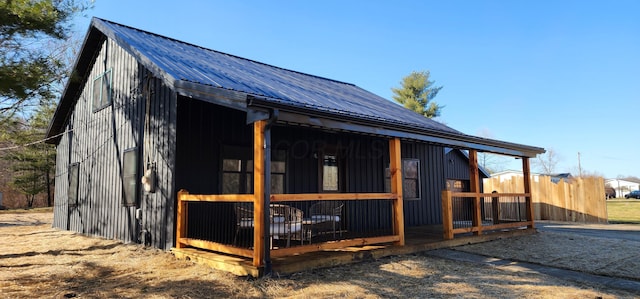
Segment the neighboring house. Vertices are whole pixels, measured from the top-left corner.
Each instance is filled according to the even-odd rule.
[[[469,156],[467,152],[459,149],[445,148],[445,175],[447,182],[447,189],[457,192],[466,192],[470,191],[469,183],[470,179],[469,164]],[[490,173],[481,166],[478,166],[480,180],[490,177]],[[482,189],[482,183],[480,187]]]
[[[460,149],[445,148],[445,165],[446,189],[455,192],[468,192],[471,190],[470,185],[470,162],[468,152]],[[473,206],[471,201],[460,198],[454,198],[453,201],[454,210],[456,211],[453,217],[457,220],[471,220],[472,216],[471,212]],[[482,192],[483,188],[482,180],[490,177],[490,174],[482,167],[478,165],[478,169],[480,182],[480,192]],[[485,214],[484,207],[481,215]]]
[[[634,180],[612,179],[605,179],[605,186],[609,186],[615,190],[616,197],[621,198],[627,194],[634,190],[640,190],[640,182]]]
[[[531,177],[534,181],[538,181],[539,176],[547,176],[551,177],[551,181],[554,183],[558,183],[560,180],[564,180],[566,182],[571,181],[572,177],[570,173],[558,173],[552,174],[546,175],[548,174],[535,173],[531,172]],[[511,179],[515,177],[522,177],[523,175],[522,171],[512,170],[506,170],[499,172],[494,173],[489,177],[496,178],[494,177],[500,178],[500,181]]]
[[[53,226],[89,235],[143,243],[163,250],[199,239],[212,251],[233,248],[232,254],[245,255],[260,251],[257,244],[233,247],[243,236],[242,225],[255,225],[258,236],[261,214],[254,212],[256,223],[234,215],[234,204],[245,203],[260,209],[272,202],[290,198],[289,204],[305,211],[311,203],[307,199],[337,198],[340,193],[349,194],[335,232],[394,234],[387,238],[369,239],[373,242],[403,242],[403,227],[442,224],[442,194],[448,178],[468,179],[445,167],[448,160],[463,161],[459,151],[444,152],[446,148],[491,152],[527,160],[545,151],[541,148],[467,135],[413,112],[351,84],[302,73],[211,50],[94,17],[50,127],[47,136],[57,147],[55,203]],[[207,202],[190,199],[188,213],[178,203],[178,191],[183,189],[193,194],[214,194]],[[189,235],[177,240],[176,232],[185,232]],[[381,196],[383,200],[369,200],[368,196]]]

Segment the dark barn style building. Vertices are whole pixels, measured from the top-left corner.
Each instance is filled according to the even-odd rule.
[[[464,230],[446,229],[457,221],[447,209],[452,195],[469,199],[468,209],[480,210],[479,199],[487,194],[480,192],[476,152],[493,152],[523,159],[523,170],[528,173],[528,159],[545,151],[541,148],[470,136],[415,113],[351,84],[302,73],[211,50],[94,17],[47,134],[57,146],[54,227],[90,235],[141,243],[163,249],[195,248],[249,258],[255,267],[270,267],[271,258],[349,246],[388,243],[404,246],[404,228],[443,224],[445,238],[459,232],[482,233],[482,220],[477,216]],[[450,170],[445,148],[467,157],[467,166]],[[454,175],[470,184],[466,190],[447,191],[447,179]],[[533,227],[532,217],[523,225]],[[526,189],[520,196],[531,196]]]

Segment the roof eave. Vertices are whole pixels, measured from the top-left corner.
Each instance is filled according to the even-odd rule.
[[[352,124],[351,127],[361,126],[373,128],[367,132],[390,136],[417,140],[439,144],[455,148],[468,149],[474,149],[483,152],[488,152],[519,157],[527,157],[531,158],[546,151],[542,148],[536,147],[490,139],[483,138],[462,134],[456,134],[421,128],[417,128],[406,125],[386,122],[378,120],[366,119],[345,115],[338,115],[333,113],[302,107],[281,102],[275,102],[249,95],[247,99],[247,106],[262,108],[274,108],[300,115],[303,118],[311,118],[316,117],[334,121]]]
[[[46,142],[52,144],[57,144],[61,137],[62,129],[68,118],[72,110],[78,91],[81,87],[82,83],[86,80],[86,71],[93,59],[98,46],[104,37],[101,33],[91,25],[88,30],[82,45],[81,50],[74,63],[71,74],[67,80],[66,84],[47,131],[46,138]]]

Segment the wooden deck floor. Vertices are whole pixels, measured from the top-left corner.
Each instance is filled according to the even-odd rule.
[[[466,235],[458,235],[452,240],[443,240],[441,225],[407,228],[405,232],[405,246],[397,246],[390,244],[386,244],[357,247],[350,247],[334,250],[308,253],[284,257],[272,258],[272,274],[281,276],[313,269],[329,267],[371,260],[389,256],[409,254],[436,249],[452,247],[468,244],[484,242],[495,239],[535,233],[536,229],[516,229],[505,231],[486,232],[480,236]],[[193,248],[173,248],[172,253],[178,258],[191,260],[208,265],[213,268],[225,271],[241,276],[249,276],[258,277],[264,274],[262,268],[254,267],[250,259],[222,254]]]

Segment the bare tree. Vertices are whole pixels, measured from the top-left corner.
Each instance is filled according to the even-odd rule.
[[[559,161],[560,157],[553,148],[548,148],[546,152],[537,156],[535,160],[533,160],[533,164],[536,169],[543,174],[550,175],[556,172],[556,168]]]
[[[510,158],[502,155],[483,152],[478,152],[478,164],[490,173],[500,172],[507,169],[509,164]],[[494,137],[492,132],[488,129],[485,128],[481,130],[476,134],[480,137],[493,139]]]

